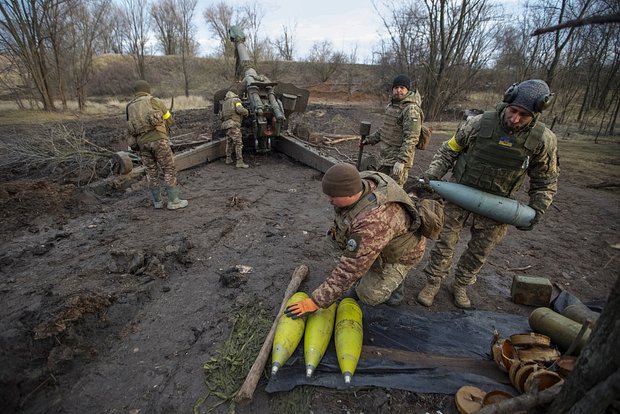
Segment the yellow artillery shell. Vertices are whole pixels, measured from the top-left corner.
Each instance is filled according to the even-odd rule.
[[[295,350],[300,342],[304,333],[305,323],[306,316],[295,320],[282,313],[279,318],[276,328],[272,350],[272,375],[275,375],[280,367],[286,362]],[[309,297],[305,292],[297,292],[288,300],[286,306],[296,303]]]
[[[345,298],[338,304],[335,328],[335,344],[339,365],[345,381],[348,385],[356,369],[361,352],[363,338],[362,315],[361,309],[355,300],[351,298]]]
[[[336,312],[337,307],[335,303],[326,309],[321,309],[308,316],[304,337],[304,353],[306,369],[306,375],[309,379],[322,358],[329,344],[333,331]]]

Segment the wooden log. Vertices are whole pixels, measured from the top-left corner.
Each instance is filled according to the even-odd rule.
[[[298,289],[301,283],[307,275],[308,271],[308,267],[304,265],[300,265],[294,271],[289,284],[285,292],[283,300],[271,328],[255,361],[246,377],[245,381],[239,390],[235,398],[235,402],[240,403],[246,403],[251,401],[256,387],[264,369],[266,363],[270,354],[275,334],[276,327],[280,316],[284,311],[287,302],[290,298]]]

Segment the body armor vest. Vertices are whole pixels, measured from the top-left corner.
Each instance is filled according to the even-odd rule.
[[[242,116],[236,112],[236,105],[237,103],[241,104],[241,100],[238,98],[233,98],[231,99],[225,99],[222,105],[222,118],[223,122],[221,128],[226,129],[234,127],[240,127],[241,125]]]
[[[378,185],[373,191],[368,183],[363,182],[364,188],[362,195],[357,203],[343,212],[336,215],[335,222],[336,227],[334,234],[335,240],[340,248],[344,250],[351,235],[351,225],[354,218],[364,212],[389,202],[398,202],[409,214],[411,220],[409,231],[391,240],[381,253],[382,259],[388,263],[397,263],[404,252],[413,248],[418,244],[420,237],[418,230],[420,226],[420,218],[413,200],[403,191],[401,187],[392,180],[386,180],[385,175],[379,172],[365,171],[360,174],[363,179],[369,179]]]
[[[410,95],[405,97],[399,102],[393,102],[387,106],[384,116],[383,124],[380,130],[381,140],[390,146],[395,147],[401,147],[403,140],[402,124],[399,124],[399,117],[403,110],[409,105],[416,105],[416,106],[422,117],[422,112],[418,105],[413,101],[413,93]]]
[[[164,114],[159,109],[155,109],[151,104],[152,95],[144,95],[134,98],[127,106],[127,118],[129,133],[134,136],[139,136],[154,130],[167,134],[167,130],[163,118]]]
[[[489,193],[511,198],[520,189],[525,179],[531,155],[543,142],[544,124],[538,121],[528,133],[512,135],[507,133],[501,126],[499,115],[497,111],[488,111],[482,116],[478,136],[470,147],[463,153],[459,157],[454,168],[454,181]]]

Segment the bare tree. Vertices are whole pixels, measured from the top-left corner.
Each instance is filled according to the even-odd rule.
[[[177,6],[175,0],[164,0],[153,4],[150,11],[150,14],[155,31],[155,38],[158,40],[159,46],[165,55],[174,55],[178,53],[180,46],[180,35],[179,30],[180,24]]]
[[[220,2],[211,6],[204,10],[203,15],[209,30],[212,34],[220,43],[219,52],[225,59],[227,63],[234,55],[234,49],[232,44],[229,39],[229,30],[233,25],[237,25],[236,18],[236,12],[234,8],[225,4],[224,2]]]
[[[24,81],[32,81],[38,97],[42,102],[44,110],[50,111],[55,110],[53,89],[51,85],[52,77],[46,47],[46,40],[48,35],[45,31],[43,23],[46,11],[53,0],[5,0],[0,3],[0,47],[3,52],[9,54],[26,71]]]
[[[282,34],[275,39],[272,43],[281,58],[288,61],[292,61],[294,57],[295,31],[297,26],[295,22],[292,28],[288,26],[282,25]]]
[[[415,80],[420,92],[424,97],[424,108],[428,118],[433,120],[445,108],[473,86],[480,72],[491,60],[496,39],[498,10],[486,0],[409,0],[405,2],[387,0],[382,4],[389,12],[383,14],[375,7],[382,17],[384,25],[388,33],[388,41],[383,43],[382,59],[386,56],[394,56],[393,66],[400,72],[408,73]]]
[[[101,34],[98,39],[97,48],[97,53],[109,53],[122,54],[127,51],[126,42],[126,37],[125,33],[129,32],[128,23],[123,8],[116,3],[110,3],[101,23]]]
[[[345,63],[346,59],[342,52],[334,51],[332,42],[324,39],[323,41],[313,43],[311,50],[306,60],[309,62],[309,66],[313,73],[316,74],[320,82],[325,82],[330,79],[333,74]]]
[[[105,30],[102,24],[104,20],[104,16],[108,13],[111,2],[110,0],[97,0],[95,1],[81,2],[74,7],[67,11],[69,19],[72,23],[68,28],[68,40],[70,41],[72,53],[68,55],[67,60],[71,69],[73,87],[77,98],[79,111],[83,111],[86,103],[86,93],[85,86],[90,79],[92,74],[92,64],[96,46],[97,40]]]
[[[177,5],[180,25],[179,28],[182,63],[182,67],[184,78],[185,97],[189,97],[189,80],[188,59],[196,54],[197,46],[194,39],[195,33],[195,27],[192,23],[197,3],[197,0],[177,0]]]
[[[127,35],[128,39],[129,50],[135,60],[138,77],[142,79],[146,78],[145,58],[146,52],[146,47],[149,40],[149,35],[150,25],[148,15],[148,0],[124,0],[124,10],[128,25],[128,31]]]
[[[263,39],[259,35],[262,23],[265,13],[261,4],[257,2],[249,3],[242,6],[238,14],[244,25],[245,33],[247,37],[246,44],[255,64],[256,65],[259,60],[263,60],[266,46],[268,48],[268,43]]]

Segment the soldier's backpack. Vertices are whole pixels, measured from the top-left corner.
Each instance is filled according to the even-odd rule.
[[[431,138],[432,132],[432,128],[429,127],[423,124],[421,128],[421,130],[418,143],[417,142],[416,148],[421,150],[425,150],[428,146]]]

